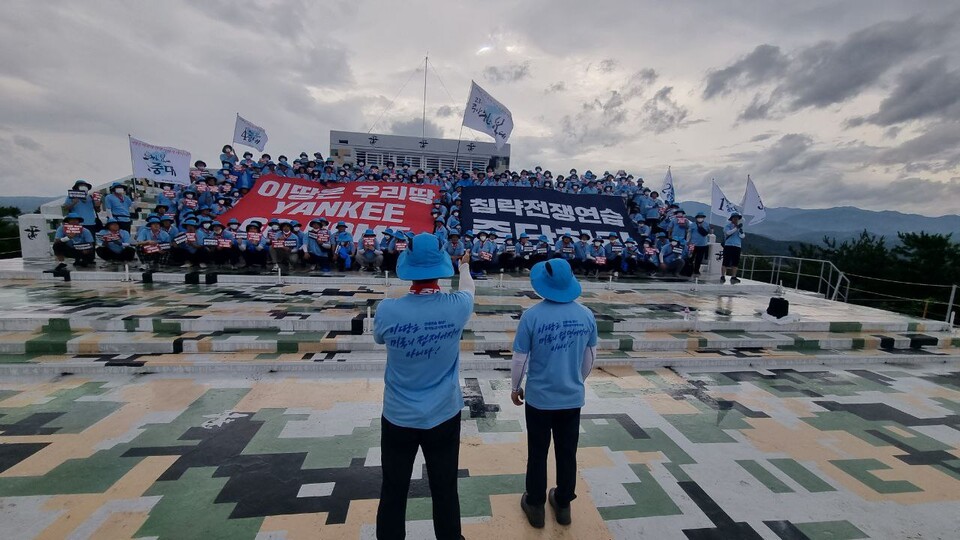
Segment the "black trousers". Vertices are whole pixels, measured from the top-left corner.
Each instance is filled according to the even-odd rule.
[[[709,250],[709,246],[694,246],[693,263],[693,275],[700,276],[700,269],[702,264],[706,258]]]
[[[536,408],[527,403],[525,407],[528,441],[528,456],[526,478],[526,490],[528,503],[532,505],[543,505],[546,501],[547,479],[547,458],[552,433],[556,460],[557,480],[556,500],[559,507],[567,507],[576,497],[575,491],[577,470],[576,457],[578,441],[581,409],[542,410]]]
[[[411,475],[418,448],[423,449],[432,501],[434,530],[437,540],[459,540],[461,533],[460,510],[457,481],[461,424],[459,411],[454,417],[430,429],[419,429],[400,427],[381,417],[382,475],[383,479],[377,516],[377,540],[404,539],[407,500]]]

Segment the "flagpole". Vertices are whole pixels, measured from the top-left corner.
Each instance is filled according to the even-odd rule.
[[[427,53],[424,62],[424,79],[423,98],[422,133],[421,141],[422,161],[422,167],[425,171],[427,165],[426,160],[426,154],[425,150],[426,146],[422,143],[426,143],[425,132],[425,116],[427,92],[428,57]]]
[[[458,166],[458,162],[460,147],[462,139],[463,124],[461,123],[460,131],[458,135],[458,141],[454,164],[454,169],[456,170]]]

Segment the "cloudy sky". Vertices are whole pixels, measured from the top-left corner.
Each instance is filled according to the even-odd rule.
[[[544,0],[479,2],[362,0],[317,2],[306,0],[57,1],[3,0],[0,11],[0,189],[4,195],[58,195],[77,177],[101,183],[130,173],[127,133],[149,142],[187,149],[198,159],[215,162],[221,145],[230,142],[236,112],[267,128],[270,153],[328,152],[330,128],[420,135],[424,55],[429,54],[427,109],[429,134],[456,138],[471,78],[513,110],[512,165],[516,168],[540,164],[553,171],[626,169],[658,187],[669,164],[681,199],[708,200],[711,177],[734,199],[740,198],[746,174],[751,174],[768,206],[823,207],[846,205],[938,215],[960,211],[960,4],[952,2],[865,0],[787,2],[734,0],[681,2]],[[489,140],[486,135],[464,132],[465,139]]]

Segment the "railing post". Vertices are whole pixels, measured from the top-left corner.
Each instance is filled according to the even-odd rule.
[[[817,293],[820,294],[822,286],[823,280],[824,266],[824,262],[825,261],[821,260],[821,265],[819,278],[818,283],[818,288]]]
[[[951,322],[950,317],[955,299],[957,290],[957,285],[955,284],[951,287],[951,291],[946,312],[946,317],[945,322]]]
[[[802,266],[803,259],[798,259],[797,276],[795,284],[795,290],[799,290],[799,284]]]
[[[837,284],[835,289],[831,298],[831,301],[835,301],[840,288],[840,284],[843,278],[843,274],[841,271],[838,276]]]

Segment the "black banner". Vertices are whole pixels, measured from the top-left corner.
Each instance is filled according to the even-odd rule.
[[[636,238],[637,232],[630,219],[623,199],[617,196],[566,194],[551,189],[489,186],[469,186],[462,189],[461,229],[466,230],[471,229],[476,233],[480,231],[496,231],[501,238],[508,233],[517,238],[523,232],[534,238],[545,234],[552,244],[565,233],[570,233],[575,239],[585,231],[593,238],[599,236],[606,238],[610,233],[616,233],[624,240],[631,236]]]

